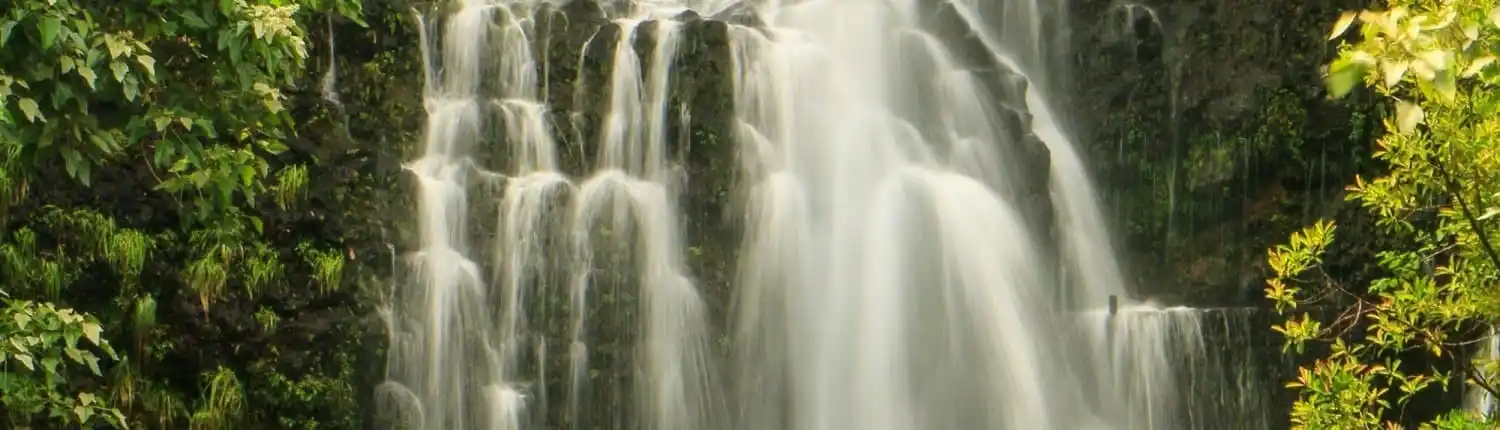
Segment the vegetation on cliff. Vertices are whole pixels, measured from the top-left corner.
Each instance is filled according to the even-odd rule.
[[[77,1],[73,0],[14,0],[0,14],[0,292],[0,428],[127,426],[139,428],[355,428],[358,424],[352,376],[355,337],[313,338],[322,331],[290,326],[283,321],[355,304],[346,265],[355,255],[339,236],[323,233],[327,223],[309,201],[317,169],[334,162],[299,140],[308,98],[300,96],[318,81],[309,74],[309,31],[340,21],[365,22],[361,0],[186,1],[176,0]]]
[[[1346,196],[1366,209],[1389,244],[1378,253],[1379,276],[1367,284],[1352,285],[1322,264],[1324,255],[1335,238],[1334,223],[1322,221],[1292,235],[1290,242],[1269,251],[1268,262],[1275,274],[1268,282],[1267,296],[1288,319],[1274,328],[1286,336],[1287,348],[1301,352],[1312,342],[1327,342],[1327,353],[1288,384],[1301,393],[1290,417],[1296,427],[1353,429],[1396,427],[1394,418],[1414,397],[1430,391],[1468,389],[1497,394],[1497,362],[1471,354],[1489,326],[1500,320],[1500,226],[1495,223],[1500,204],[1500,153],[1495,144],[1500,135],[1500,72],[1494,63],[1500,51],[1500,4],[1493,0],[1461,0],[1446,2],[1392,0],[1388,10],[1345,13],[1336,24],[1329,38],[1339,38],[1356,25],[1360,34],[1344,45],[1340,56],[1328,67],[1326,83],[1332,96],[1342,96],[1365,85],[1393,106],[1373,157],[1387,167],[1379,177],[1356,177]],[[1491,428],[1494,417],[1454,411],[1420,424],[1425,428],[1464,429]],[[1317,306],[1335,309],[1330,319],[1313,317]]]

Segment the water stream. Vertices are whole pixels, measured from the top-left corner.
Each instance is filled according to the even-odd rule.
[[[1192,318],[1162,323],[1136,308],[1117,317],[1101,313],[1110,297],[1129,297],[1086,167],[1049,102],[1049,20],[1046,4],[1011,0],[998,9],[974,0],[773,0],[743,3],[719,0],[604,1],[599,9],[611,30],[594,32],[578,54],[573,111],[556,111],[543,87],[536,14],[573,4],[535,0],[462,0],[422,17],[428,118],[424,153],[406,165],[416,184],[420,248],[406,257],[410,269],[382,312],[391,333],[388,380],[377,392],[385,419],[410,429],[771,429],[811,430],[1199,428],[1224,421],[1184,420],[1179,388],[1195,376],[1167,371],[1176,356],[1205,356]],[[672,90],[689,35],[683,10],[706,16],[754,15],[727,28],[733,101],[734,189],[740,237],[725,327],[716,326],[704,273],[692,273],[684,230],[683,190],[695,186],[676,147],[674,113]],[[1057,236],[1027,216],[1028,178],[1040,147],[1051,153],[1050,197],[1056,209]],[[564,146],[553,125],[582,118],[590,94],[603,97],[594,126],[578,147]],[[608,47],[607,73],[587,76],[594,46]],[[566,172],[562,154],[587,149],[585,172]]]

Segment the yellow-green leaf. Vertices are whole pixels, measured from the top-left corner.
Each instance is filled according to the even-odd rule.
[[[84,66],[80,66],[77,70],[78,75],[85,80],[85,82],[91,90],[96,89],[95,84],[97,77],[93,70],[91,68]]]
[[[1436,71],[1444,70],[1448,68],[1449,60],[1451,54],[1445,51],[1438,50],[1434,50],[1419,54],[1420,59],[1429,64]]]
[[[126,48],[125,43],[113,35],[107,34],[104,37],[105,43],[108,49],[111,59],[116,59],[123,55]]]
[[[1477,59],[1470,63],[1470,65],[1462,72],[1462,77],[1466,78],[1471,77],[1479,73],[1485,67],[1495,62],[1496,58],[1493,56],[1485,56]]]
[[[1489,14],[1489,18],[1492,24],[1497,27],[1500,27],[1500,5],[1491,10]]]
[[[1408,134],[1413,131],[1423,121],[1425,114],[1422,108],[1415,104],[1398,99],[1396,108],[1397,124],[1398,132],[1402,134]]]
[[[1405,61],[1383,61],[1382,67],[1384,74],[1384,82],[1387,87],[1393,87],[1399,83],[1401,79],[1405,74],[1408,68],[1410,63]]]
[[[1434,89],[1442,100],[1447,101],[1451,101],[1456,97],[1457,91],[1455,73],[1450,70],[1446,70],[1437,74],[1432,83]]]
[[[1368,68],[1368,64],[1353,58],[1341,58],[1331,64],[1325,82],[1331,96],[1335,98],[1342,97],[1352,90],[1356,85],[1360,84]]]
[[[1357,13],[1353,11],[1345,11],[1339,18],[1328,37],[1328,41],[1335,39],[1347,31],[1357,17]]]
[[[156,130],[159,132],[163,131],[169,125],[171,121],[170,117],[163,116],[155,119],[154,121]]]
[[[35,370],[33,359],[29,354],[22,353],[12,354],[16,360],[20,362],[29,370]]]
[[[111,61],[110,67],[116,80],[121,83],[125,82],[125,77],[128,72],[128,67],[125,63],[118,61]]]
[[[140,55],[136,57],[137,62],[141,65],[143,69],[147,72],[148,76],[154,76],[154,67],[155,61],[152,57],[145,55]]]
[[[84,336],[91,342],[96,345],[100,344],[100,337],[102,330],[100,325],[93,323],[85,323],[82,327]]]
[[[29,122],[45,121],[45,119],[40,112],[37,102],[31,98],[23,97],[18,100],[18,105]]]

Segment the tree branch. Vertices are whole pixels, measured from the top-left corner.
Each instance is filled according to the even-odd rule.
[[[1439,174],[1443,180],[1445,190],[1457,203],[1461,213],[1476,235],[1483,251],[1489,259],[1493,267],[1500,268],[1500,255],[1491,243],[1482,223],[1474,213],[1470,205],[1463,195],[1462,189],[1453,175],[1449,172],[1445,166],[1430,155],[1426,160]]]

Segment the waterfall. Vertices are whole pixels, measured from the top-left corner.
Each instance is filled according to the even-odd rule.
[[[1293,366],[1281,353],[1279,339],[1265,335],[1265,327],[1271,325],[1272,311],[1252,308],[1193,308],[1177,306],[1167,307],[1149,303],[1123,306],[1112,316],[1106,311],[1087,311],[1091,335],[1108,355],[1110,371],[1109,394],[1125,401],[1112,414],[1127,429],[1198,429],[1255,430],[1285,427],[1287,411],[1272,403],[1284,377]]]
[[[1198,411],[1178,389],[1203,375],[1174,372],[1173,359],[1209,360],[1196,320],[1139,318],[1145,311],[1110,316],[1103,306],[1127,292],[1085,167],[1051,104],[1047,7],[1036,1],[1011,1],[991,11],[974,0],[572,0],[460,0],[420,15],[428,122],[422,152],[407,164],[416,198],[418,247],[406,253],[406,269],[380,312],[389,331],[388,380],[376,390],[383,421],[394,429],[758,429],[825,430],[1195,428],[1218,422],[1181,420],[1182,411]],[[735,227],[723,286],[713,286],[686,230],[709,217],[687,203],[709,179],[684,155],[733,144],[716,159],[728,184],[716,198]],[[727,88],[726,143],[691,134],[703,96],[684,91],[706,79],[678,61],[706,55],[702,37],[716,30],[726,61],[712,64]],[[1064,296],[1058,266],[1079,280]],[[553,73],[573,74],[573,82],[552,82]]]
[[[1495,397],[1488,391],[1480,387],[1465,385],[1464,409],[1481,416],[1488,418],[1496,413]],[[1494,362],[1500,359],[1500,330],[1490,326],[1483,341],[1476,349],[1477,360],[1482,360],[1486,362]]]

